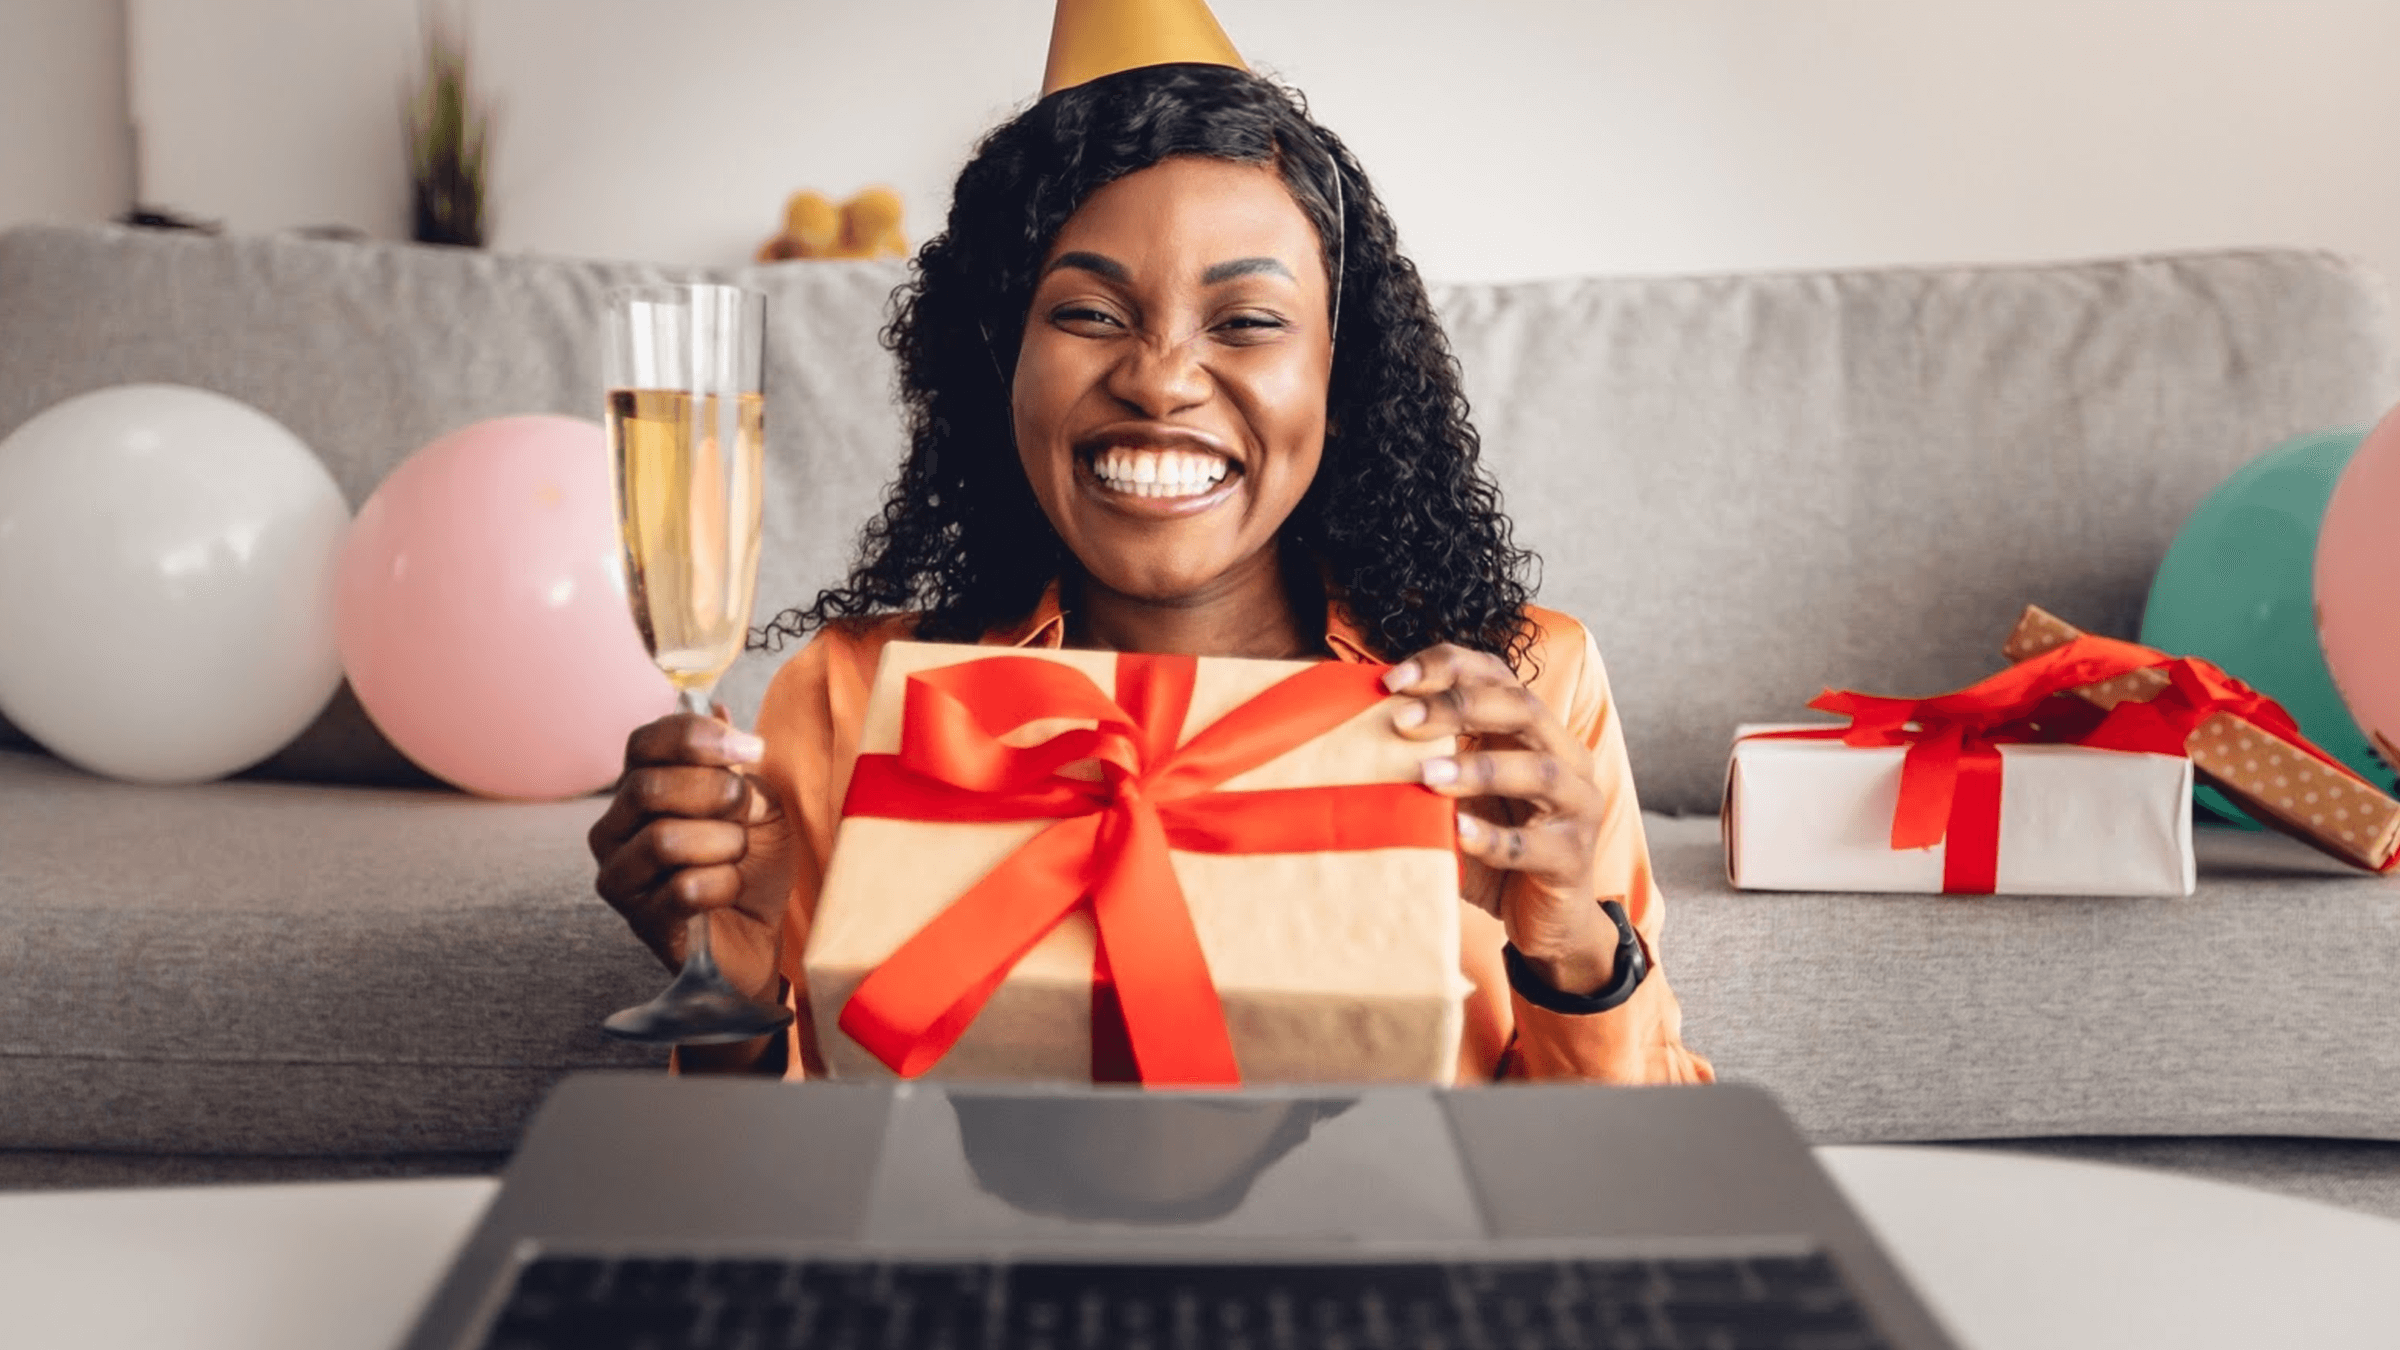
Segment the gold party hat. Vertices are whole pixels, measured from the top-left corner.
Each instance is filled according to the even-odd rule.
[[[1202,63],[1248,69],[1203,0],[1058,0],[1041,96],[1125,70],[1171,63]]]

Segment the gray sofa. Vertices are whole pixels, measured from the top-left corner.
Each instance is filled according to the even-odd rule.
[[[2400,1213],[2400,890],[2270,837],[2207,833],[2200,894],[2186,901],[1737,894],[1725,886],[1714,816],[1732,726],[1792,714],[1823,685],[1933,693],[1989,673],[2010,620],[2031,600],[2095,631],[2132,635],[2150,573],[2186,512],[2236,464],[2288,435],[2378,415],[2398,388],[2381,284],[2353,263],[2311,251],[2242,251],[2055,265],[1445,287],[1438,295],[1519,535],[1545,558],[1543,600],[1589,621],[1611,665],[1670,910],[1665,955],[1684,1001],[1687,1037],[1729,1076],[1765,1084],[1819,1141],[1952,1140],[2135,1158]],[[344,699],[259,772],[202,787],[146,788],[91,778],[18,741],[0,752],[0,1186],[480,1169],[504,1156],[545,1087],[569,1070],[656,1062],[599,1037],[600,1016],[657,988],[662,973],[592,894],[582,837],[600,801],[502,805],[428,785]],[[407,451],[465,420],[530,410],[595,414],[599,300],[606,285],[658,269],[376,245],[28,227],[0,237],[0,436],[64,396],[121,381],[168,380],[223,390],[280,419],[320,453],[355,506]],[[771,498],[761,606],[796,603],[836,573],[901,444],[876,330],[897,266],[794,263],[740,273],[771,295]],[[776,658],[747,656],[727,686],[746,718]],[[172,660],[121,632],[101,660]]]

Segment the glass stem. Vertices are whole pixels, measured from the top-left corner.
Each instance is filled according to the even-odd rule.
[[[698,979],[717,980],[719,976],[711,948],[708,915],[704,910],[691,915],[687,921],[686,934],[686,952],[683,969],[687,976]],[[715,715],[710,700],[711,688],[683,686],[678,688],[678,711],[712,719]]]
[[[718,974],[710,944],[710,928],[707,911],[697,911],[688,918],[686,932],[686,949],[682,970],[684,977],[692,979],[717,979]]]

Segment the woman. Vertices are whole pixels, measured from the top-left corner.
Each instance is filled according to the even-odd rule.
[[[744,989],[797,1002],[800,961],[878,653],[894,637],[1230,656],[1388,661],[1403,735],[1470,739],[1426,770],[1427,788],[1462,801],[1464,972],[1472,986],[1459,1074],[1704,1082],[1712,1071],[1680,1043],[1678,1007],[1655,961],[1661,915],[1619,728],[1591,639],[1571,618],[1527,606],[1527,554],[1511,545],[1445,342],[1422,285],[1361,169],[1287,91],[1236,67],[1179,63],[1123,71],[1052,94],[987,138],[959,180],[946,232],[923,248],[885,339],[898,355],[913,448],[847,582],[770,624],[770,633],[817,635],[777,673],[752,737],[705,718],[667,717],[634,733],[617,797],[591,833],[600,891],[669,966],[679,965],[684,917],[710,910],[719,964]],[[681,1053],[689,1070],[815,1073],[820,1065],[804,1015],[792,1036]]]

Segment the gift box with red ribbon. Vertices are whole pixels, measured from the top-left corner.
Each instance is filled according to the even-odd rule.
[[[2038,607],[2029,605],[2002,647],[2005,655],[2018,662],[2046,659],[2055,652],[2077,648],[2112,652],[2123,668],[2072,690],[2073,695],[2107,714],[2102,730],[2114,730],[2114,742],[2168,748],[2188,754],[2200,776],[2260,822],[2294,836],[2356,867],[2386,872],[2400,860],[2400,803],[2305,739],[2285,709],[2205,660],[2172,657],[2149,648],[2091,637]]]
[[[2188,804],[2193,768],[2183,752],[2185,732],[2164,705],[2102,710],[2074,691],[2168,662],[2163,655],[2129,644],[2081,637],[1963,689],[1919,700],[1827,690],[1808,706],[1849,719],[1846,725],[1755,731],[1736,740],[1722,822],[1730,882],[1750,889],[2056,894],[2191,894],[2195,883]]]
[[[1454,807],[1420,786],[1420,762],[1452,747],[1398,736],[1377,666],[893,643],[884,650],[804,960],[819,1048],[835,1075],[1139,1081],[1155,1085],[1282,1081],[1447,1081],[1454,1075],[1464,1015]]]
[[[1732,758],[1722,821],[1728,880],[1737,888],[1758,890],[2043,895],[2189,895],[2196,886],[2190,820],[2191,764],[2181,757],[2032,742],[1970,744],[1962,737],[1960,753],[1933,767],[1916,747],[1939,740],[1844,742],[1845,727],[1742,727]]]

